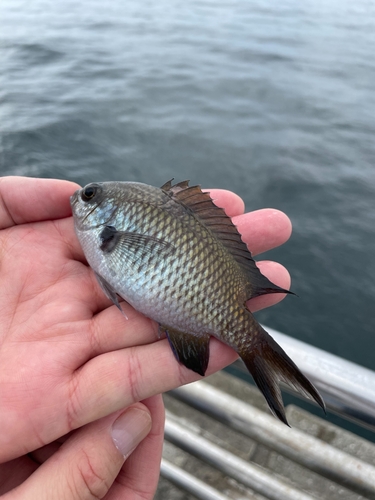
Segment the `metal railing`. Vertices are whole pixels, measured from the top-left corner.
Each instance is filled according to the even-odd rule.
[[[299,430],[288,428],[273,417],[202,381],[171,391],[174,397],[226,424],[230,427],[301,465],[369,499],[375,499],[375,467]],[[267,327],[269,332],[285,350],[319,390],[327,404],[327,408],[368,428],[375,431],[375,372],[362,367],[304,343],[291,338]],[[235,480],[266,497],[275,500],[313,500],[312,496],[296,489],[257,465],[243,460],[216,445],[190,429],[183,426],[183,421],[167,412],[166,439],[177,446],[213,466]],[[224,500],[227,496],[163,459],[161,471],[163,476],[203,500]]]
[[[179,424],[177,420],[172,415],[167,413],[167,417],[165,429],[165,436],[167,440],[206,462],[212,465],[217,469],[236,480],[240,483],[263,495],[270,500],[315,500],[312,496],[298,490],[267,472],[263,468],[239,458],[235,455],[225,450],[194,432]]]

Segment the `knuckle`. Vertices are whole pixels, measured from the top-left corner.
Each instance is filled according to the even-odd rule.
[[[77,472],[74,484],[74,489],[77,494],[77,498],[102,499],[107,493],[112,483],[110,470],[103,466],[102,460],[96,460],[88,455],[84,450],[81,450],[81,456],[76,469]],[[84,492],[88,494],[81,494]]]
[[[142,387],[143,370],[142,369],[139,358],[136,353],[136,350],[132,348],[129,353],[128,373],[128,377],[131,400],[133,402],[137,402],[144,398],[142,396],[140,393],[140,387]]]
[[[68,393],[66,410],[67,426],[68,430],[70,431],[76,428],[79,422],[81,413],[82,413],[81,398],[80,394],[81,394],[79,379],[79,374],[80,373],[76,372],[70,381],[68,388]]]
[[[101,330],[99,323],[96,321],[91,321],[88,331],[89,331],[89,340],[91,352],[95,355],[99,354],[102,350],[102,346],[103,342],[101,339],[103,338],[103,333]]]

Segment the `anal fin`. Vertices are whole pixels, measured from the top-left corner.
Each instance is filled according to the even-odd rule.
[[[288,426],[286,417],[279,384],[280,381],[288,385],[301,394],[316,401],[325,411],[325,405],[323,400],[318,392],[311,382],[305,377],[295,364],[284,351],[266,331],[256,322],[256,333],[254,337],[253,345],[247,350],[239,352],[240,356],[253,377],[255,382],[260,390],[263,394],[273,414]]]
[[[164,326],[160,326],[161,330],[165,332],[172,350],[177,361],[193,371],[203,376],[205,375],[209,360],[209,345],[210,335],[206,334],[200,335],[199,336],[186,333]]]

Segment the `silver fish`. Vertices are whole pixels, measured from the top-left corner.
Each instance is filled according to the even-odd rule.
[[[208,193],[203,193],[199,186],[189,186],[187,181],[173,185],[170,180],[160,188],[133,182],[116,182],[92,183],[75,192],[71,199],[76,233],[88,262],[104,292],[121,311],[118,295],[143,314],[159,323],[161,331],[165,332],[177,361],[204,376],[208,364],[210,336],[214,336],[237,351],[264,395],[274,415],[287,424],[279,384],[281,380],[324,407],[324,402],[315,388],[280,347],[258,323],[245,305],[248,299],[267,293],[290,293],[271,282],[261,274],[236,228],[223,210],[215,206]]]

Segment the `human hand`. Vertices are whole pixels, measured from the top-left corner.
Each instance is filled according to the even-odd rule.
[[[163,440],[164,420],[164,410],[161,394],[140,403],[136,403],[124,411],[119,411],[74,431],[70,435],[22,457],[17,458],[0,466],[0,494],[4,500],[49,500],[53,498],[61,500],[91,500],[102,498],[109,500],[122,499],[143,500],[151,500],[154,496],[158,481]]]
[[[69,197],[79,186],[66,181],[20,178],[2,178],[0,182],[0,347],[0,463],[42,447],[73,430],[151,396],[198,379],[198,375],[177,363],[166,339],[158,340],[158,326],[124,303],[122,307],[128,318],[128,322],[102,293],[93,273],[87,265],[73,229]],[[211,190],[211,194],[233,219],[254,255],[286,242],[290,234],[290,220],[277,210],[263,210],[243,215],[243,203],[235,194],[225,191]],[[212,338],[208,375],[233,361],[237,355],[229,348]],[[289,288],[289,275],[282,266],[271,262],[260,262],[259,267],[270,280],[284,288]],[[251,309],[255,310],[278,302],[283,296],[274,294],[253,299]]]

